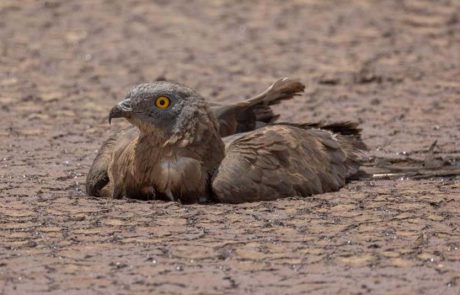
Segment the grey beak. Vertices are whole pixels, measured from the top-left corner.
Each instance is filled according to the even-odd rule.
[[[110,125],[111,123],[112,118],[116,118],[129,117],[132,112],[132,108],[131,101],[128,97],[128,99],[125,99],[111,109],[108,120]]]

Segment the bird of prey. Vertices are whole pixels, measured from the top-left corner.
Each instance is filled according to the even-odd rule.
[[[279,116],[273,112],[270,106],[280,103],[281,101],[289,99],[297,95],[304,90],[305,86],[299,81],[287,78],[283,78],[276,81],[264,91],[248,99],[235,102],[228,104],[210,104],[210,108],[217,120],[219,125],[219,132],[222,137],[242,132],[254,130],[254,129],[276,121]],[[106,186],[109,181],[108,172],[113,151],[115,147],[115,143],[122,145],[134,140],[138,135],[138,128],[134,126],[112,135],[102,146],[99,151],[87,176],[86,186],[86,190],[89,195],[97,196],[106,195],[107,190],[101,190]],[[158,81],[165,81],[165,79],[157,80]]]
[[[210,106],[203,97],[189,87],[168,81],[160,81],[138,85],[132,89],[124,100],[112,108],[109,115],[109,121],[114,118],[126,118],[134,127],[111,137],[104,143],[91,168],[87,178],[87,192],[91,195],[118,198],[122,197],[167,199],[190,203],[208,200],[233,203],[268,200],[292,196],[304,196],[337,190],[344,185],[348,177],[356,173],[359,167],[358,155],[365,147],[360,137],[360,131],[355,123],[338,123],[329,125],[313,124],[273,123],[276,118],[269,105],[291,97],[303,89],[303,85],[290,79],[280,79],[263,93],[251,99],[227,106]]]

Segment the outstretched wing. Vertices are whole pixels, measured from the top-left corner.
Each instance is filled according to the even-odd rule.
[[[102,145],[88,173],[86,180],[86,191],[88,195],[95,196],[101,196],[101,189],[108,184],[109,180],[108,171],[109,165],[112,159],[113,153],[115,146],[126,145],[133,140],[138,136],[138,130],[134,127],[130,127],[114,134],[107,139]]]
[[[304,90],[305,86],[299,81],[287,78],[283,78],[278,80],[261,93],[249,99],[226,105],[211,105],[211,108],[219,123],[220,127],[220,133],[222,137],[237,133],[245,132],[253,130],[265,123],[270,123],[276,120],[279,116],[274,113],[270,106],[277,104],[284,100],[290,99]]]
[[[268,200],[292,196],[304,196],[337,190],[345,184],[347,177],[356,172],[359,166],[356,154],[361,148],[362,143],[358,136],[350,135],[335,134],[330,131],[308,127],[304,128],[297,126],[281,124],[268,126],[245,134],[228,138],[232,141],[227,143],[226,155],[214,176],[212,183],[212,189],[218,201],[233,203]]]

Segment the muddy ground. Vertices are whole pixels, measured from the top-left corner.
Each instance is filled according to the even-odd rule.
[[[0,0],[0,271],[0,294],[244,294],[367,294],[460,294],[460,181],[458,177],[412,180],[354,181],[338,192],[311,197],[235,205],[182,205],[157,201],[107,200],[91,198],[83,193],[84,179],[97,150],[110,130],[125,126],[122,122],[109,126],[107,122],[108,111],[134,84],[165,76],[191,86],[213,101],[227,101],[247,97],[263,89],[280,76],[298,77],[308,85],[305,94],[277,108],[285,121],[354,120],[362,124],[364,139],[371,149],[368,155],[393,158],[410,156],[423,158],[433,141],[438,140],[435,155],[449,159],[460,158],[460,1],[324,1],[320,0],[258,1],[62,1]]]

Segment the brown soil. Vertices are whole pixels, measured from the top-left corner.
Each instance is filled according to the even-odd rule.
[[[278,107],[284,121],[353,120],[361,121],[370,155],[394,158],[410,156],[423,158],[433,141],[437,140],[436,156],[459,158],[460,152],[460,1],[358,1],[179,1],[64,1],[0,0],[0,193],[0,294],[50,293],[55,294],[115,294],[152,293],[297,294],[313,292],[323,294],[460,294],[460,178],[439,178],[420,180],[354,181],[338,192],[310,197],[236,205],[219,204],[182,206],[175,203],[93,199],[82,193],[84,179],[97,150],[111,128],[118,128],[125,123],[107,124],[108,111],[134,84],[164,76],[192,86],[211,100],[222,101],[246,97],[262,89],[280,76],[298,77],[308,85],[306,94]]]

